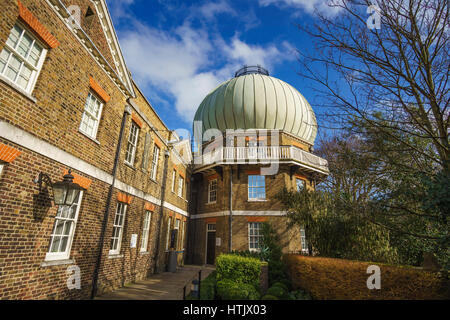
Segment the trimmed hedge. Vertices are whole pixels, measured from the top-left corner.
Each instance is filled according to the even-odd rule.
[[[228,254],[221,254],[216,260],[217,281],[225,280],[229,280],[235,283],[240,284],[248,284],[254,286],[255,288],[259,288],[260,280],[261,266],[262,262],[257,259]]]
[[[438,299],[450,299],[450,286],[448,277],[440,273],[433,273],[412,267],[387,265],[383,264],[317,257],[308,257],[296,255],[288,255],[284,258],[288,266],[288,271],[294,288],[300,288],[309,292],[314,299],[325,300],[331,299],[352,300],[359,300],[376,299],[380,300],[397,299],[413,300]],[[367,285],[367,280],[371,274],[366,273],[369,265],[376,265],[380,267],[381,273],[381,289],[368,290]]]

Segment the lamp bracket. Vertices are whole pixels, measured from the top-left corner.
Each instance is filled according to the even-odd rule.
[[[51,188],[53,185],[53,184],[49,175],[45,174],[47,173],[40,172],[36,178],[34,179],[34,183],[37,184],[39,184],[39,190],[41,193],[42,189],[42,185],[45,181],[46,186],[50,186]],[[53,192],[53,187],[52,189],[52,194]]]

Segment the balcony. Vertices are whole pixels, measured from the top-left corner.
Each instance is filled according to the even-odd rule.
[[[329,175],[328,162],[324,159],[294,146],[264,146],[262,147],[223,147],[207,152],[202,155],[194,156],[194,170],[199,171],[216,165],[229,164],[262,164],[279,163],[296,164],[309,171],[314,171],[321,174]]]

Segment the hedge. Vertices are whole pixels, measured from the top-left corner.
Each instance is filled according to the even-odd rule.
[[[325,300],[331,299],[348,300],[366,300],[370,299],[385,300],[397,299],[410,300],[441,299],[450,299],[448,274],[443,273],[432,273],[413,267],[388,265],[379,263],[374,263],[317,257],[309,257],[294,255],[288,255],[284,257],[288,267],[288,273],[292,281],[293,287],[303,289],[310,293],[314,299]],[[367,280],[371,274],[366,273],[369,265],[376,265],[380,267],[381,275],[381,289],[368,290],[367,285]]]
[[[217,281],[225,280],[229,280],[236,283],[247,284],[254,286],[255,288],[259,288],[260,279],[261,267],[262,262],[258,259],[228,254],[221,254],[216,260]]]

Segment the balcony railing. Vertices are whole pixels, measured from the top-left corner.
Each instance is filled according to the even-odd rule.
[[[313,169],[317,169],[323,173],[328,173],[328,162],[324,159],[294,146],[266,146],[262,147],[224,147],[216,149],[194,157],[195,170],[213,164],[218,164],[223,163],[227,164],[238,163],[247,163],[251,164],[262,163],[268,163],[278,161],[292,161],[297,162]]]

